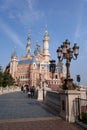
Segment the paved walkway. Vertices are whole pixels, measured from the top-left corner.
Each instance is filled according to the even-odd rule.
[[[76,124],[71,124],[67,122],[66,122],[59,117],[55,116],[53,112],[48,109],[45,105],[37,101],[38,100],[28,98],[27,94],[20,92],[15,92],[13,93],[0,95],[0,130],[31,130],[29,129],[36,130],[64,130],[62,129],[69,130],[84,130]]]

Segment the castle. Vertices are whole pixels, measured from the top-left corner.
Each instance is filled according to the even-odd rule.
[[[35,87],[39,86],[44,87],[42,86],[46,85],[51,87],[54,83],[54,87],[55,85],[57,86],[61,84],[61,78],[65,77],[65,71],[62,63],[58,65],[56,65],[56,70],[54,74],[53,78],[52,80],[52,75],[50,71],[49,70],[49,66],[50,62],[49,62],[51,58],[49,50],[49,45],[50,39],[49,34],[47,29],[46,29],[44,34],[43,41],[43,50],[41,50],[41,48],[39,44],[38,43],[37,41],[36,46],[33,54],[31,54],[31,41],[30,32],[28,35],[26,49],[26,55],[21,57],[21,61],[20,59],[19,61],[16,53],[16,51],[15,49],[12,55],[11,54],[10,69],[10,73],[15,80],[16,84],[19,84],[17,85],[21,86],[26,84],[30,86],[35,86]]]

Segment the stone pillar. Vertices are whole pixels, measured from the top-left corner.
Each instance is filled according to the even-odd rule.
[[[3,93],[3,87],[1,87],[1,93]]]
[[[42,101],[43,101],[43,90],[44,89],[40,88],[38,90],[37,100]]]
[[[75,106],[75,99],[79,97],[80,97],[80,91],[74,90],[65,90],[64,92],[64,90],[60,92],[60,98],[61,102],[60,100],[61,104],[61,109],[60,116],[66,120],[66,121],[71,122],[75,122],[76,114],[75,109],[76,111]]]
[[[80,94],[81,92],[80,98],[83,99],[87,99],[86,94],[86,88],[81,88],[83,87],[79,88]]]
[[[40,88],[38,88],[38,91],[37,100],[44,101],[46,96],[47,91],[51,91],[51,89],[45,86],[46,87]]]

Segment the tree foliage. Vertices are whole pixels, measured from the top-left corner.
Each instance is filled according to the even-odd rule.
[[[3,74],[2,66],[0,64],[0,86],[2,86]]]
[[[4,87],[13,85],[15,82],[16,81],[12,78],[11,74],[4,72],[3,71],[1,65],[0,68],[0,87]]]
[[[3,79],[2,86],[4,87],[13,85],[15,81],[14,80],[11,75],[12,74],[6,73],[4,71],[3,75]]]

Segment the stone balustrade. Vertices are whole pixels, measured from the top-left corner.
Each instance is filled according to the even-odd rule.
[[[20,91],[20,87],[16,87],[12,86],[8,87],[8,86],[4,88],[2,87],[0,87],[0,94],[10,93],[11,92]]]
[[[58,112],[60,112],[61,108],[60,96],[58,92],[52,91],[47,91],[45,101],[45,103],[49,105]]]

